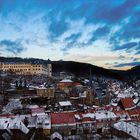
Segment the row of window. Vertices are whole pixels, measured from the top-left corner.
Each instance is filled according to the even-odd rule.
[[[40,69],[33,69],[33,71],[36,70],[42,70]]]
[[[33,67],[41,67],[41,65],[5,65],[7,66],[3,66],[3,68],[23,68],[23,67],[27,68],[32,66]]]
[[[42,67],[39,65],[31,65],[34,67]]]
[[[31,66],[24,66],[20,65],[22,66],[3,66],[3,68],[29,68]]]
[[[8,70],[17,71],[30,71],[31,69],[5,69],[5,71],[10,71]],[[42,69],[38,68],[40,69],[32,69],[34,71],[40,71]]]

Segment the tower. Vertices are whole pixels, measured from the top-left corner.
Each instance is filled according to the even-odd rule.
[[[0,71],[2,71],[2,63],[0,61]]]
[[[51,60],[49,58],[48,61],[47,67],[48,73],[48,77],[51,77],[52,75],[52,67]]]
[[[89,80],[89,87],[91,87],[92,89],[93,85],[92,82],[92,78],[91,67],[90,69],[89,73],[90,71]]]

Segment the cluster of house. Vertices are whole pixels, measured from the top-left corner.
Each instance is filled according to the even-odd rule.
[[[128,126],[124,127],[126,126],[121,127],[122,124],[129,125],[133,122],[133,126],[135,125],[136,128],[136,123],[140,122],[140,108],[136,107],[131,98],[122,98],[120,101],[120,105],[116,106],[108,105],[103,107],[95,106],[91,107],[80,112],[76,111],[63,111],[63,110],[55,112],[56,111],[50,112],[47,111],[45,106],[31,105],[29,105],[25,107],[23,107],[19,100],[15,99],[16,100],[13,99],[8,105],[3,108],[3,110],[5,109],[6,114],[1,114],[0,117],[0,129],[1,139],[11,138],[12,139],[13,137],[19,139],[19,138],[24,139],[25,137],[29,139],[36,137],[49,138],[53,139],[57,138],[60,139],[60,135],[63,139],[63,136],[80,136],[83,134],[87,135],[88,134],[94,134],[98,132],[101,133],[105,132],[107,127],[112,127],[117,130],[119,131],[123,131],[132,137],[137,138],[137,134],[136,136],[131,133],[133,130],[132,126],[128,128]],[[29,109],[30,111],[26,114],[11,114],[12,109],[19,109],[20,107],[20,110],[24,110]],[[72,106],[71,102],[67,101],[62,101],[58,103],[61,105],[59,106],[65,107]],[[139,136],[139,130],[138,128],[140,127],[138,124],[137,128],[138,134]],[[9,110],[7,111],[6,107],[9,107]],[[16,106],[13,105],[16,104]],[[131,128],[132,127],[132,131]]]
[[[28,77],[20,75],[14,77],[11,84],[11,88],[4,91],[0,96],[0,139],[4,140],[11,139],[17,140],[21,139],[33,140],[35,139],[40,140],[44,139],[59,140],[66,139],[75,140],[94,139],[94,137],[108,137],[106,136],[123,137],[137,139],[139,139],[140,131],[139,133],[140,114],[140,110],[139,81],[136,82],[136,87],[126,87],[122,82],[110,79],[100,78],[96,78],[96,77],[88,79],[72,80],[74,75],[69,75],[64,72],[60,72],[60,78],[44,76],[36,73],[32,74]],[[10,64],[12,65],[3,65],[3,68],[7,69],[9,67],[15,71],[20,67],[24,72],[23,66],[19,65],[20,66]],[[28,66],[26,68],[31,70]],[[50,69],[52,67],[49,65]],[[1,101],[1,96],[3,98]]]

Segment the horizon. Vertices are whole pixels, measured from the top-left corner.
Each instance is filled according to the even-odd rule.
[[[62,61],[67,62],[74,62],[79,63],[88,64],[99,67],[105,69],[112,70],[116,70],[120,71],[118,70],[122,71],[126,71],[131,69],[135,67],[137,66],[131,67],[126,69],[127,68],[122,68],[118,69],[114,68],[107,68],[100,66],[91,64],[87,62],[83,62],[71,60],[61,60],[63,59],[57,60],[52,60],[48,58],[48,59],[37,58],[36,56],[36,58],[32,57],[24,57],[26,58],[22,57],[10,57],[0,56],[0,57],[9,58],[13,58],[11,59],[15,58],[26,59],[38,59],[47,61],[47,60],[59,62],[61,61],[64,62]],[[140,65],[136,65],[138,66]]]
[[[9,57],[33,58],[37,58],[47,60],[48,58],[53,61],[57,60],[70,61],[81,62],[90,64],[109,69],[122,70],[127,70],[140,64],[140,17],[139,19],[140,11],[140,0],[98,0],[98,2],[95,0],[88,0],[84,1],[80,0],[70,0],[69,2],[65,0],[27,0],[26,2],[23,0],[15,0],[11,2],[10,0],[0,0],[0,26],[2,30],[0,30],[0,56]]]

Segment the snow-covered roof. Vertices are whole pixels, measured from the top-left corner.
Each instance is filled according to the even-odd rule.
[[[33,108],[31,109],[32,115],[33,116],[45,115],[45,109],[43,108]]]
[[[35,116],[32,116],[28,117],[28,126],[26,127],[31,128],[32,128],[36,126],[36,121],[37,117]]]
[[[137,104],[139,100],[138,98],[137,98],[133,100],[134,104]]]
[[[70,82],[74,82],[72,80],[68,79],[64,79],[59,82],[67,82],[65,83]]]
[[[51,129],[51,121],[49,115],[46,114],[44,115],[37,116],[36,127],[36,128],[40,128]]]
[[[48,87],[50,88],[44,87],[39,87],[36,89],[40,90],[38,89],[45,89],[43,90],[48,89],[54,89],[54,87]]]
[[[0,129],[7,129],[7,127],[10,121],[10,118],[3,118],[1,119],[0,120]]]
[[[117,103],[112,102],[111,105],[116,106],[119,104]]]
[[[81,93],[79,93],[79,97],[84,98],[86,98],[86,91],[85,91]]]
[[[22,132],[26,134],[30,131],[29,130],[20,119],[16,117],[17,118],[1,118],[0,121],[0,129],[18,129],[22,131]]]
[[[79,120],[81,119],[79,114],[75,114],[75,118]]]
[[[31,109],[35,108],[39,108],[39,106],[37,105],[28,105],[27,108]]]
[[[94,119],[95,118],[95,114],[93,113],[89,113],[81,115],[84,117],[82,118],[90,118]]]
[[[137,124],[130,122],[119,122],[114,124],[114,128],[115,128],[121,131],[125,132],[129,135],[130,135],[139,140],[140,140],[140,125],[138,124]]]
[[[21,110],[22,106],[21,101],[18,99],[10,99],[8,103],[3,109],[3,111],[9,113],[14,109],[19,109],[20,108]]]
[[[91,106],[94,108],[99,108],[99,106],[95,105]]]
[[[62,101],[58,103],[60,104],[58,105],[63,106],[71,106],[72,105],[70,101]]]
[[[94,113],[89,113],[81,115],[85,118],[88,118],[86,117],[94,119],[96,118],[97,120],[108,119],[113,118],[117,118],[117,117],[113,112],[107,111],[97,111]]]
[[[51,123],[50,116],[47,114],[43,115],[33,116],[27,118],[28,122],[28,126],[26,127],[33,128],[41,128],[50,129],[51,127]]]
[[[127,96],[124,94],[119,93],[117,97],[120,98],[125,98]]]
[[[51,140],[56,139],[54,138],[59,138],[57,139],[62,140],[62,136],[57,132],[54,132],[51,136]]]

